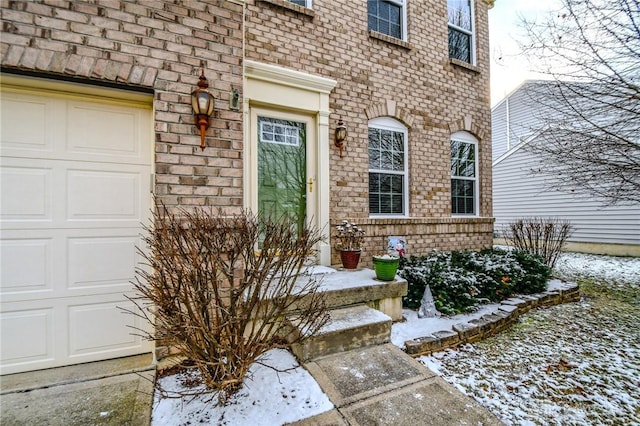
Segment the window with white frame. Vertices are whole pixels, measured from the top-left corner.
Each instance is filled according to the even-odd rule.
[[[259,122],[259,130],[260,142],[279,144],[283,145],[300,146],[300,132],[298,126],[288,125],[287,122],[280,120],[264,120]]]
[[[449,54],[450,58],[456,59],[471,64],[475,64],[474,35],[474,15],[473,0],[448,0],[448,28]]]
[[[455,132],[451,138],[451,191],[452,215],[478,215],[478,173],[477,150],[477,140],[470,134],[466,132]]]
[[[405,40],[406,36],[405,23],[406,19],[405,0],[368,0],[368,29],[383,34],[399,39]]]
[[[407,128],[393,118],[383,117],[370,120],[368,135],[369,169],[369,211],[371,216],[408,216],[408,164],[407,141]]]
[[[288,2],[305,7],[310,8],[311,6],[311,0],[287,0]]]

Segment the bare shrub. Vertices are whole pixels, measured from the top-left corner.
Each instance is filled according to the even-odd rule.
[[[145,337],[173,346],[196,365],[209,392],[218,392],[218,398],[223,402],[240,388],[250,365],[268,350],[301,340],[316,332],[328,319],[324,294],[317,291],[319,282],[312,276],[301,278],[315,245],[321,239],[319,231],[307,228],[300,231],[288,220],[273,220],[246,212],[230,217],[223,216],[220,212],[211,216],[203,210],[181,211],[179,217],[159,205],[154,214],[154,226],[146,229],[145,241],[150,250],[139,250],[146,261],[146,267],[138,270],[134,285],[140,294],[134,301],[146,319],[155,327],[155,331]],[[306,333],[290,333],[289,322],[292,317]]]
[[[522,250],[540,256],[549,267],[553,268],[561,251],[574,230],[569,221],[555,218],[546,218],[535,217],[531,218],[519,218],[509,223],[503,232],[503,236],[509,245],[517,249]]]

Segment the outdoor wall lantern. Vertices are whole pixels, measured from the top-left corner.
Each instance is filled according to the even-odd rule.
[[[228,107],[232,110],[237,111],[240,109],[239,98],[240,100],[240,95],[238,89],[233,88],[230,94],[230,107]]]
[[[340,118],[335,129],[335,146],[339,148],[340,152],[340,157],[343,158],[343,150],[345,150],[345,142],[347,135],[347,129],[343,121]]]
[[[207,89],[209,85],[204,73],[204,69],[203,69],[197,85],[198,86],[191,94],[191,100],[195,118],[195,125],[200,129],[201,142],[200,146],[203,151],[205,147],[205,132],[208,128],[210,124],[209,119],[212,115],[214,111],[214,97]]]

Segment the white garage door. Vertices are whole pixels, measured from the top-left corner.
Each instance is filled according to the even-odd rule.
[[[50,91],[36,92],[3,84],[1,103],[0,183],[1,187],[1,243],[0,248],[1,286],[1,357],[0,374],[6,374],[149,352],[152,344],[136,336],[134,328],[146,325],[135,316],[123,313],[122,308],[133,308],[124,295],[133,295],[130,283],[140,259],[135,246],[143,247],[140,237],[142,223],[148,223],[150,207],[151,152],[151,109],[145,103]]]

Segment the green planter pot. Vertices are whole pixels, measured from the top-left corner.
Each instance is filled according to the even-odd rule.
[[[399,262],[399,258],[397,257],[384,258],[382,257],[374,256],[373,259],[374,270],[376,274],[376,278],[383,281],[390,281],[394,280],[398,268]]]

